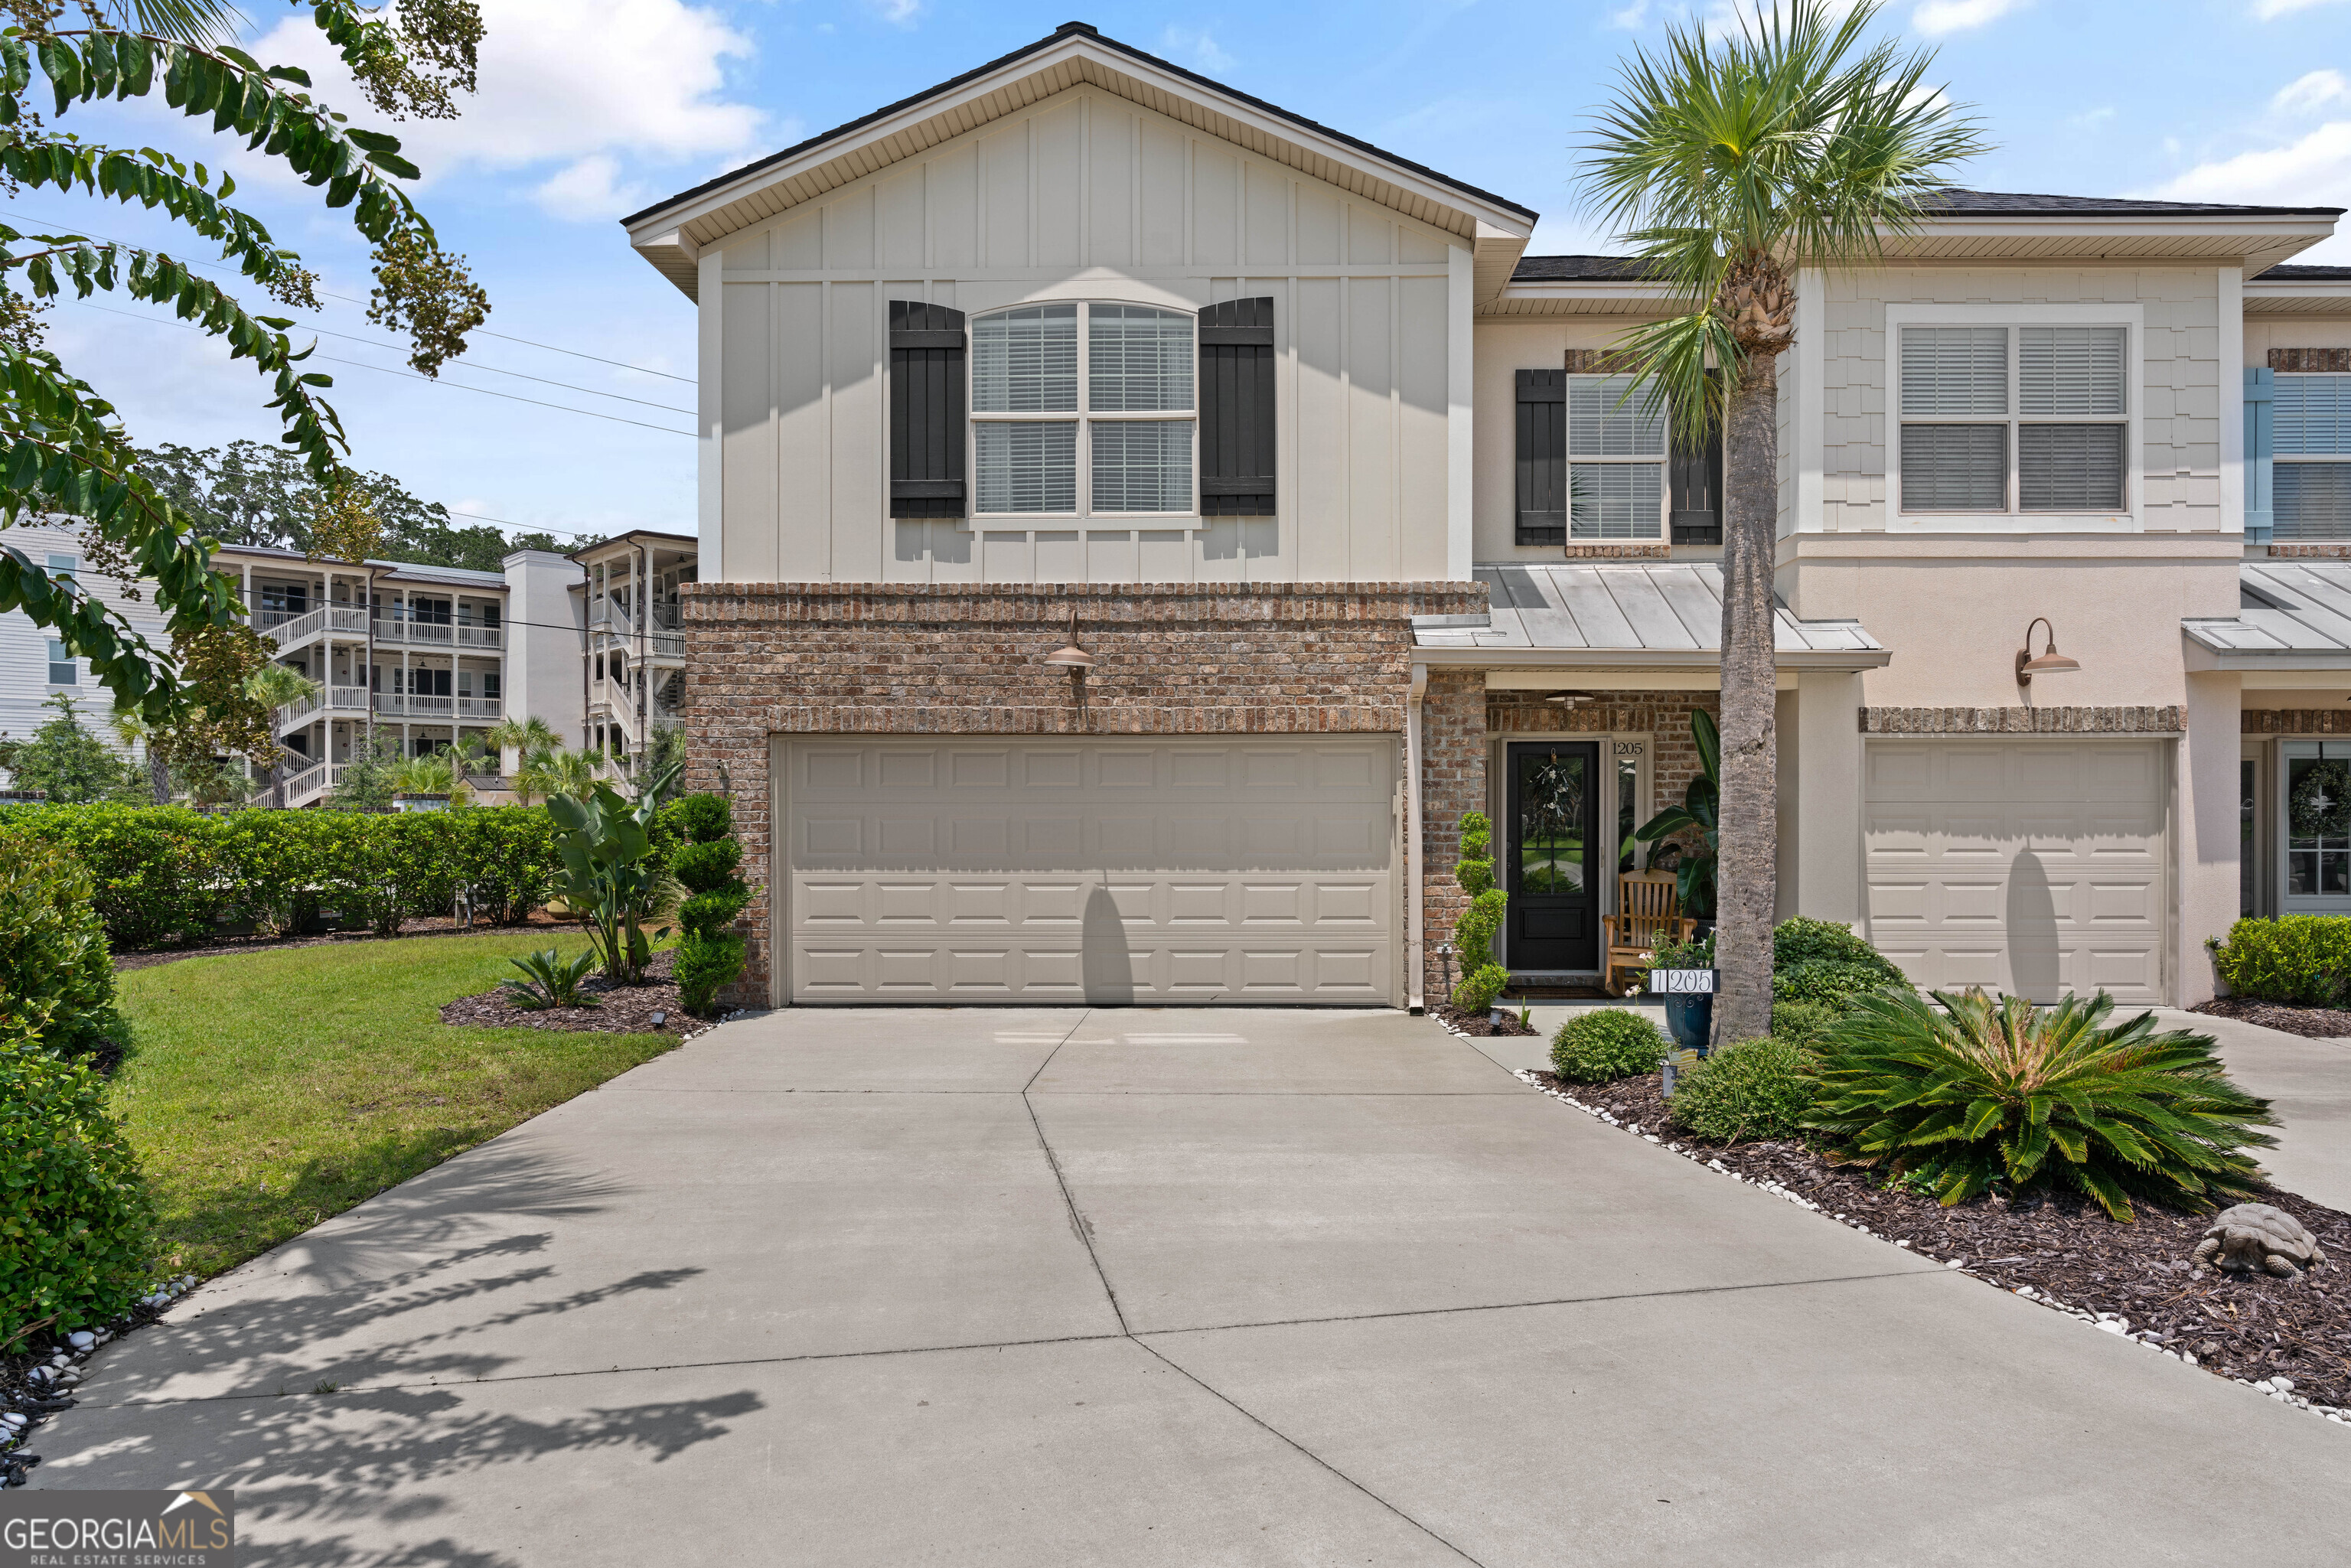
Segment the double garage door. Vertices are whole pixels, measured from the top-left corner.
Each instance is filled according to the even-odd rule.
[[[781,919],[791,998],[800,1003],[1247,1003],[1390,1005],[1400,983],[1399,767],[1393,737],[779,739],[775,763],[790,868]]]
[[[2166,751],[2161,743],[2140,741],[1871,740],[1867,744],[1865,844],[1870,937],[1917,982],[1944,990],[1976,986],[2044,1001],[2105,989],[2121,1004],[2152,1005],[2164,999],[2163,956],[2168,902],[2165,870]]]

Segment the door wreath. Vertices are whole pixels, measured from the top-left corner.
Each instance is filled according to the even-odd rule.
[[[2294,839],[2340,839],[2351,835],[2351,761],[2328,758],[2313,762],[2298,773],[2289,791],[2289,830]]]

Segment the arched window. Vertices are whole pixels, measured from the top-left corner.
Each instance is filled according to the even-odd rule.
[[[971,324],[972,465],[975,516],[1190,516],[1196,514],[1196,319],[1186,312],[1134,305],[1093,302],[1029,305],[976,318]]]

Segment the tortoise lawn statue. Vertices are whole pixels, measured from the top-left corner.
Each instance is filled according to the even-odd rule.
[[[2194,1252],[2195,1263],[2242,1273],[2262,1270],[2281,1278],[2296,1278],[2305,1269],[2325,1260],[2317,1239],[2294,1217],[2268,1204],[2240,1204],[2218,1214]]]

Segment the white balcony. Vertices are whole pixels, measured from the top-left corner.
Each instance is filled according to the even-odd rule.
[[[262,612],[256,622],[259,629],[275,640],[282,653],[322,635],[365,637],[368,619],[363,607],[336,605],[323,605],[297,616],[279,612]]]
[[[433,695],[416,694],[381,693],[377,695],[376,711],[378,717],[446,720],[457,719],[493,723],[503,717],[503,702],[498,698]]]
[[[277,708],[277,724],[281,731],[307,725],[321,715],[364,715],[368,706],[366,688],[354,686],[336,686],[329,688],[323,687],[310,695]]]

